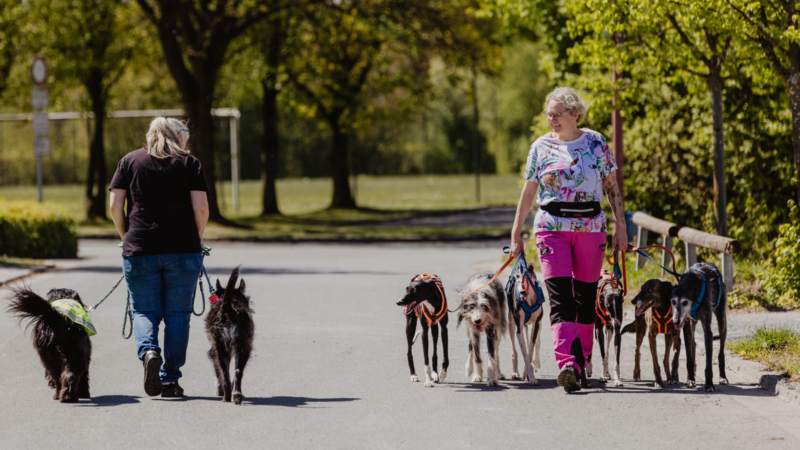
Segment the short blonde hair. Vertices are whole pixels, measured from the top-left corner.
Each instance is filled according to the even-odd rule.
[[[545,106],[552,101],[555,101],[570,111],[577,111],[579,114],[577,121],[578,124],[587,116],[587,104],[572,88],[566,87],[558,87],[546,96]]]
[[[180,142],[179,133],[185,133],[187,142],[189,138],[189,131],[185,122],[179,120],[174,118],[156,117],[150,124],[150,128],[146,135],[146,149],[149,155],[159,159],[164,159],[176,155],[186,155],[190,152],[182,147]]]

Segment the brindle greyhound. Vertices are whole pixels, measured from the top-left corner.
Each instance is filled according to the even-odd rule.
[[[712,315],[716,316],[719,333],[720,347],[718,358],[720,384],[728,384],[725,372],[725,356],[724,351],[727,332],[727,321],[726,317],[727,301],[726,287],[719,271],[716,266],[706,263],[700,263],[692,266],[681,277],[679,282],[672,290],[671,296],[672,316],[675,327],[680,331],[689,321],[690,331],[684,331],[687,353],[687,364],[690,376],[687,386],[694,386],[695,351],[693,319],[699,321],[703,329],[706,358],[705,379],[705,392],[714,392],[712,365],[713,343],[714,338],[711,327]]]
[[[670,385],[680,383],[678,374],[681,339],[680,332],[672,322],[672,309],[670,303],[673,286],[670,282],[656,279],[652,279],[645,282],[632,302],[635,307],[635,321],[623,328],[622,333],[630,332],[635,327],[636,335],[636,347],[634,371],[634,380],[640,380],[640,349],[646,330],[648,336],[650,349],[652,357],[655,380],[655,387],[663,387],[663,383],[658,358],[656,340],[657,334],[664,334],[665,350],[663,363],[666,381]],[[672,349],[672,363],[670,368],[670,353]]]

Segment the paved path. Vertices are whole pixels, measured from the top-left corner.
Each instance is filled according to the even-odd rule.
[[[451,369],[446,381],[429,390],[408,380],[403,329],[404,319],[395,303],[412,275],[425,271],[441,275],[451,302],[457,299],[455,290],[472,271],[499,266],[501,242],[481,243],[392,245],[289,244],[217,243],[207,265],[213,277],[227,277],[231,268],[241,262],[256,314],[255,354],[244,375],[245,406],[226,405],[215,398],[213,368],[205,356],[208,346],[201,319],[194,318],[183,384],[189,397],[180,400],[149,398],[143,394],[141,363],[136,359],[134,341],[120,338],[125,295],[117,293],[92,315],[100,333],[93,338],[91,384],[92,400],[66,406],[53,401],[28,335],[6,314],[0,314],[0,444],[3,449],[32,448],[120,449],[153,447],[205,449],[230,448],[455,448],[643,448],[660,446],[682,448],[754,448],[797,449],[800,445],[800,408],[764,396],[763,392],[730,374],[733,385],[720,387],[716,394],[678,388],[654,389],[650,381],[631,382],[632,339],[626,336],[622,367],[625,386],[590,389],[568,396],[557,386],[549,329],[543,332],[541,388],[508,381],[495,388],[469,383],[463,375],[467,343],[463,332],[451,321]],[[42,294],[52,287],[72,287],[89,303],[98,300],[120,276],[119,249],[110,241],[81,241],[82,261],[61,263],[63,270],[38,275],[27,281]],[[505,338],[501,351],[503,373],[511,373],[509,343]],[[649,352],[643,351],[644,379],[651,379]],[[423,366],[419,342],[414,350],[418,369]],[[731,329],[737,328],[740,315],[731,315]]]
[[[459,211],[451,213],[445,213],[399,220],[393,221],[388,221],[375,225],[385,227],[506,227],[510,230],[513,225],[516,212],[516,206],[505,206],[501,207],[492,207],[466,211]],[[532,228],[533,224],[533,214],[529,214],[526,220],[526,225],[524,229],[528,230]]]

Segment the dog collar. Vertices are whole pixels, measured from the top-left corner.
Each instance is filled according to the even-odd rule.
[[[414,308],[415,315],[420,319],[420,310],[430,326],[436,325],[446,314],[448,310],[447,306],[447,302],[440,278],[435,275],[423,273],[415,277],[414,281],[422,281],[433,280],[440,294],[442,300],[441,304],[441,308],[438,312],[432,313],[421,304]]]
[[[75,323],[82,326],[85,330],[88,336],[92,336],[98,334],[88,314],[83,306],[75,300],[71,299],[59,299],[50,303],[50,306],[57,312],[63,315],[70,320]]]

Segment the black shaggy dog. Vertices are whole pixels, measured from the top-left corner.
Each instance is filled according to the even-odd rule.
[[[206,319],[206,329],[208,338],[212,346],[208,353],[209,357],[213,362],[217,379],[217,396],[221,396],[225,402],[230,402],[232,397],[235,404],[241,404],[244,398],[241,389],[243,372],[251,353],[254,333],[254,327],[252,317],[253,312],[249,304],[249,296],[245,295],[245,283],[243,279],[237,289],[235,285],[239,277],[239,267],[235,267],[224,290],[219,281],[216,282],[216,294],[220,300],[212,306]],[[232,357],[234,358],[235,376],[232,384],[229,373],[229,368]]]
[[[29,320],[34,329],[33,338],[34,347],[38,353],[45,370],[45,377],[50,388],[55,389],[54,399],[64,403],[75,403],[80,398],[90,398],[89,385],[89,368],[91,357],[91,345],[89,337],[83,326],[76,324],[51,307],[50,302],[62,299],[71,299],[83,304],[77,292],[69,289],[53,289],[49,291],[46,301],[29,289],[14,289],[12,299],[7,311],[13,315],[20,321]]]

